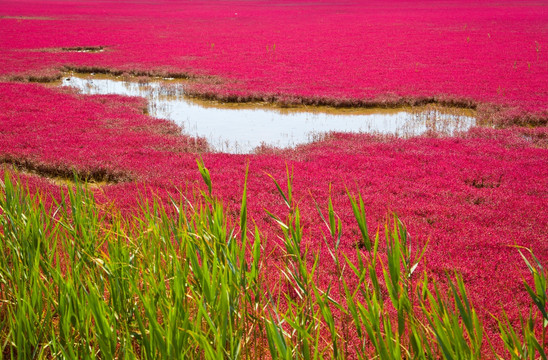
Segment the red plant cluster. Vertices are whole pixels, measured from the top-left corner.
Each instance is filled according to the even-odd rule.
[[[400,102],[431,101],[465,104],[490,104],[498,113],[495,120],[505,123],[521,122],[546,123],[548,116],[548,44],[547,15],[542,2],[453,1],[449,2],[407,1],[300,2],[282,0],[276,2],[240,1],[218,2],[135,2],[129,6],[124,2],[106,2],[99,6],[94,2],[4,1],[0,14],[0,76],[39,79],[55,76],[59,69],[68,68],[177,75],[210,76],[209,81],[196,84],[191,92],[199,95],[231,100],[262,99],[290,102],[341,104],[396,104]],[[104,46],[103,52],[75,52],[70,49]]]
[[[547,14],[533,3],[457,2],[373,2],[343,3],[303,2],[294,7],[294,2],[151,3],[128,4],[84,2],[4,2],[0,14],[0,73],[7,79],[36,79],[53,77],[63,68],[204,76],[190,91],[206,96],[239,100],[263,98],[276,101],[341,104],[395,103],[436,100],[483,107],[501,122],[546,124],[548,107]],[[372,231],[382,225],[387,211],[395,211],[408,226],[415,250],[429,242],[423,266],[442,279],[446,271],[462,272],[472,300],[487,322],[493,323],[489,316],[504,307],[514,321],[531,303],[521,284],[527,272],[512,244],[530,247],[545,264],[548,260],[548,156],[546,127],[497,130],[478,127],[452,138],[421,137],[407,140],[366,135],[332,134],[319,142],[284,151],[265,149],[258,155],[202,154],[212,175],[215,191],[237,215],[245,169],[249,162],[248,197],[251,217],[266,233],[271,248],[276,247],[278,231],[263,209],[283,216],[287,210],[268,174],[283,182],[287,167],[293,172],[295,193],[303,215],[308,245],[325,259],[319,272],[326,285],[337,278],[325,247],[313,198],[325,209],[329,192],[345,229],[340,248],[353,259],[358,233],[345,191],[362,192]],[[145,187],[167,200],[177,187],[185,190],[200,182],[194,152],[206,149],[206,143],[181,135],[175,125],[143,115],[143,100],[118,96],[85,96],[37,85],[0,82],[0,161],[49,176],[70,177],[73,171],[85,178],[118,182],[96,190],[104,202],[114,200],[121,207],[130,210]],[[103,52],[74,52],[72,48],[105,46]],[[46,181],[28,177],[34,187],[49,187]],[[269,262],[274,269],[278,260],[274,251]]]
[[[0,83],[0,161],[51,176],[71,177],[74,170],[83,178],[99,181],[141,180],[148,172],[154,171],[154,158],[158,156],[175,156],[182,152],[196,151],[206,146],[205,141],[181,135],[181,130],[174,124],[164,120],[155,119],[143,114],[146,104],[145,99],[109,95],[92,97],[49,89],[39,85]],[[138,153],[141,158],[135,165]]]

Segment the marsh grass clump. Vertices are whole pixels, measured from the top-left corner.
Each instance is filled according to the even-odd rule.
[[[257,226],[251,226],[247,214],[247,188],[244,184],[239,218],[231,218],[220,199],[215,197],[209,172],[201,160],[197,165],[207,188],[191,199],[181,195],[164,204],[157,200],[142,200],[140,209],[129,217],[97,203],[92,192],[78,181],[56,200],[39,193],[34,194],[7,174],[0,187],[0,345],[3,358],[66,358],[77,359],[106,358],[142,359],[170,358],[229,359],[270,357],[274,359],[348,358],[417,359],[468,359],[484,357],[523,359],[545,358],[547,317],[546,270],[533,254],[520,249],[523,259],[533,278],[533,285],[524,283],[534,305],[519,329],[503,314],[498,321],[501,339],[486,339],[481,322],[473,305],[469,301],[463,278],[457,274],[448,274],[444,284],[435,282],[421,266],[425,248],[412,251],[411,238],[397,216],[390,216],[383,231],[370,234],[361,195],[348,195],[360,232],[354,260],[339,249],[343,228],[329,197],[327,213],[317,206],[321,226],[326,226],[324,239],[327,249],[324,257],[306,246],[298,202],[293,198],[292,179],[288,171],[287,184],[273,183],[287,209],[287,214],[268,214],[280,227],[280,247],[283,254],[278,283],[266,274],[266,240]],[[326,286],[319,278],[316,271],[324,260],[335,262],[336,280]],[[502,340],[503,347],[490,347],[491,342]],[[277,291],[280,283],[286,284],[285,291]]]

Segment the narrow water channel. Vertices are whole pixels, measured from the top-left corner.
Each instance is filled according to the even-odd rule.
[[[142,83],[95,76],[82,77],[73,76],[62,78],[62,85],[75,87],[85,94],[115,94],[145,97],[148,101],[148,112],[152,116],[173,121],[188,135],[206,138],[214,151],[233,153],[250,153],[258,146],[263,145],[285,148],[310,142],[329,132],[344,132],[394,134],[405,137],[417,136],[429,130],[435,131],[450,135],[457,131],[463,131],[476,124],[473,111],[468,110],[433,107],[401,109],[343,109],[302,107],[291,109],[245,104],[225,104],[193,100],[184,96],[184,87],[181,83],[160,81],[153,81]]]

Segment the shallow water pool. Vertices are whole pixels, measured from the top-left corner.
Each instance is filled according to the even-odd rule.
[[[114,94],[145,97],[148,101],[148,113],[152,116],[173,121],[188,135],[206,138],[214,151],[233,153],[249,153],[261,145],[285,148],[310,142],[329,132],[344,132],[393,134],[405,137],[416,136],[430,130],[450,135],[457,131],[464,131],[475,124],[475,119],[471,110],[450,108],[430,107],[391,109],[340,109],[321,107],[278,108],[270,105],[252,104],[226,104],[215,102],[193,100],[184,95],[184,82],[155,81],[141,82],[94,76],[81,77],[75,76],[62,78],[62,85],[75,87],[85,94]]]

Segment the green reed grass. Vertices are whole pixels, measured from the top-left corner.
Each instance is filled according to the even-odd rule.
[[[320,219],[327,228],[324,239],[330,257],[326,259],[306,247],[298,202],[292,196],[292,177],[288,171],[286,191],[273,179],[287,210],[286,214],[269,214],[280,227],[284,255],[278,285],[265,280],[266,239],[256,226],[250,227],[247,215],[247,188],[244,184],[239,220],[230,218],[222,202],[213,195],[211,177],[203,162],[199,159],[198,168],[208,189],[191,199],[181,196],[165,205],[156,199],[142,200],[140,209],[131,216],[122,216],[113,208],[96,204],[93,194],[82,183],[68,188],[57,202],[45,194],[34,194],[7,175],[0,187],[0,345],[2,358],[135,359],[251,359],[267,357],[278,359],[360,358],[403,359],[465,359],[479,358],[490,352],[492,357],[520,359],[546,359],[547,299],[547,272],[536,257],[525,249],[519,249],[534,280],[533,285],[523,283],[532,300],[531,312],[516,330],[504,313],[497,321],[506,352],[500,355],[490,347],[475,309],[469,301],[463,280],[458,274],[448,274],[446,291],[429,278],[427,271],[416,272],[425,251],[412,252],[411,240],[401,221],[395,215],[390,218],[383,231],[371,234],[367,226],[364,205],[360,195],[347,194],[360,231],[354,263],[339,248],[343,228],[329,197],[326,216],[316,203]],[[336,271],[335,281],[320,287],[317,272],[320,261],[333,261]],[[288,291],[275,292],[283,283]]]

